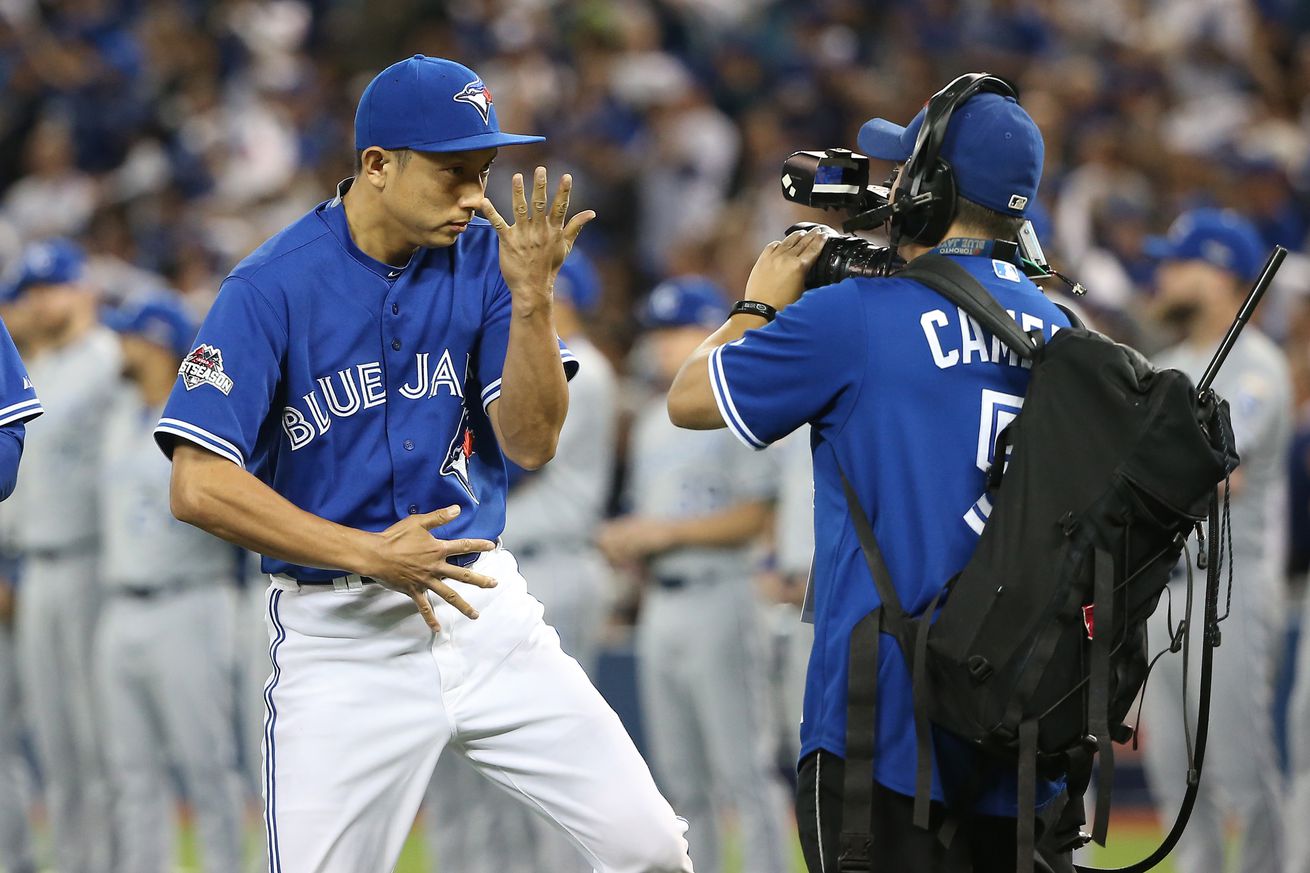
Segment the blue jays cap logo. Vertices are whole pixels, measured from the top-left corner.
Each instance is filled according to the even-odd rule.
[[[490,124],[489,116],[493,102],[492,94],[479,78],[468,84],[458,93],[454,95],[453,100],[457,102],[464,102],[474,107],[480,114],[485,124]]]

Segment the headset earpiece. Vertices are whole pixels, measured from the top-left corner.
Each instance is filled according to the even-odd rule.
[[[891,219],[891,239],[906,238],[922,245],[935,245],[943,239],[955,218],[957,191],[955,176],[951,166],[940,155],[950,120],[956,110],[977,93],[990,92],[1017,99],[1017,91],[1004,80],[986,73],[970,73],[957,78],[931,98],[913,150],[900,175],[896,189],[896,198],[919,198],[929,195],[923,203],[898,211]]]

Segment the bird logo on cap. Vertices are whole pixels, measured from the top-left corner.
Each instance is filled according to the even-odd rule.
[[[474,107],[480,114],[485,124],[489,124],[489,115],[493,101],[492,94],[479,78],[466,85],[458,94],[454,95],[453,100],[457,102],[464,102]]]

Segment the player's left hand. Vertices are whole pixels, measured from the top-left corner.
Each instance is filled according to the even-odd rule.
[[[552,203],[547,203],[547,170],[539,166],[535,171],[531,203],[526,199],[523,174],[514,174],[512,187],[513,225],[509,224],[497,211],[489,198],[483,197],[480,210],[493,226],[499,238],[499,257],[501,270],[516,305],[532,305],[548,301],[557,274],[583,227],[597,215],[592,209],[581,212],[566,221],[572,185],[571,175],[564,174]]]
[[[782,240],[771,242],[762,252],[753,268],[746,284],[745,299],[763,302],[779,310],[799,299],[804,291],[804,277],[819,255],[828,237],[816,229],[794,231]]]

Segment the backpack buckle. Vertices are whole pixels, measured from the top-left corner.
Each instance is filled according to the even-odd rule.
[[[986,681],[995,673],[993,665],[984,657],[980,655],[971,655],[967,661],[967,668],[971,677],[976,683],[980,684]]]

